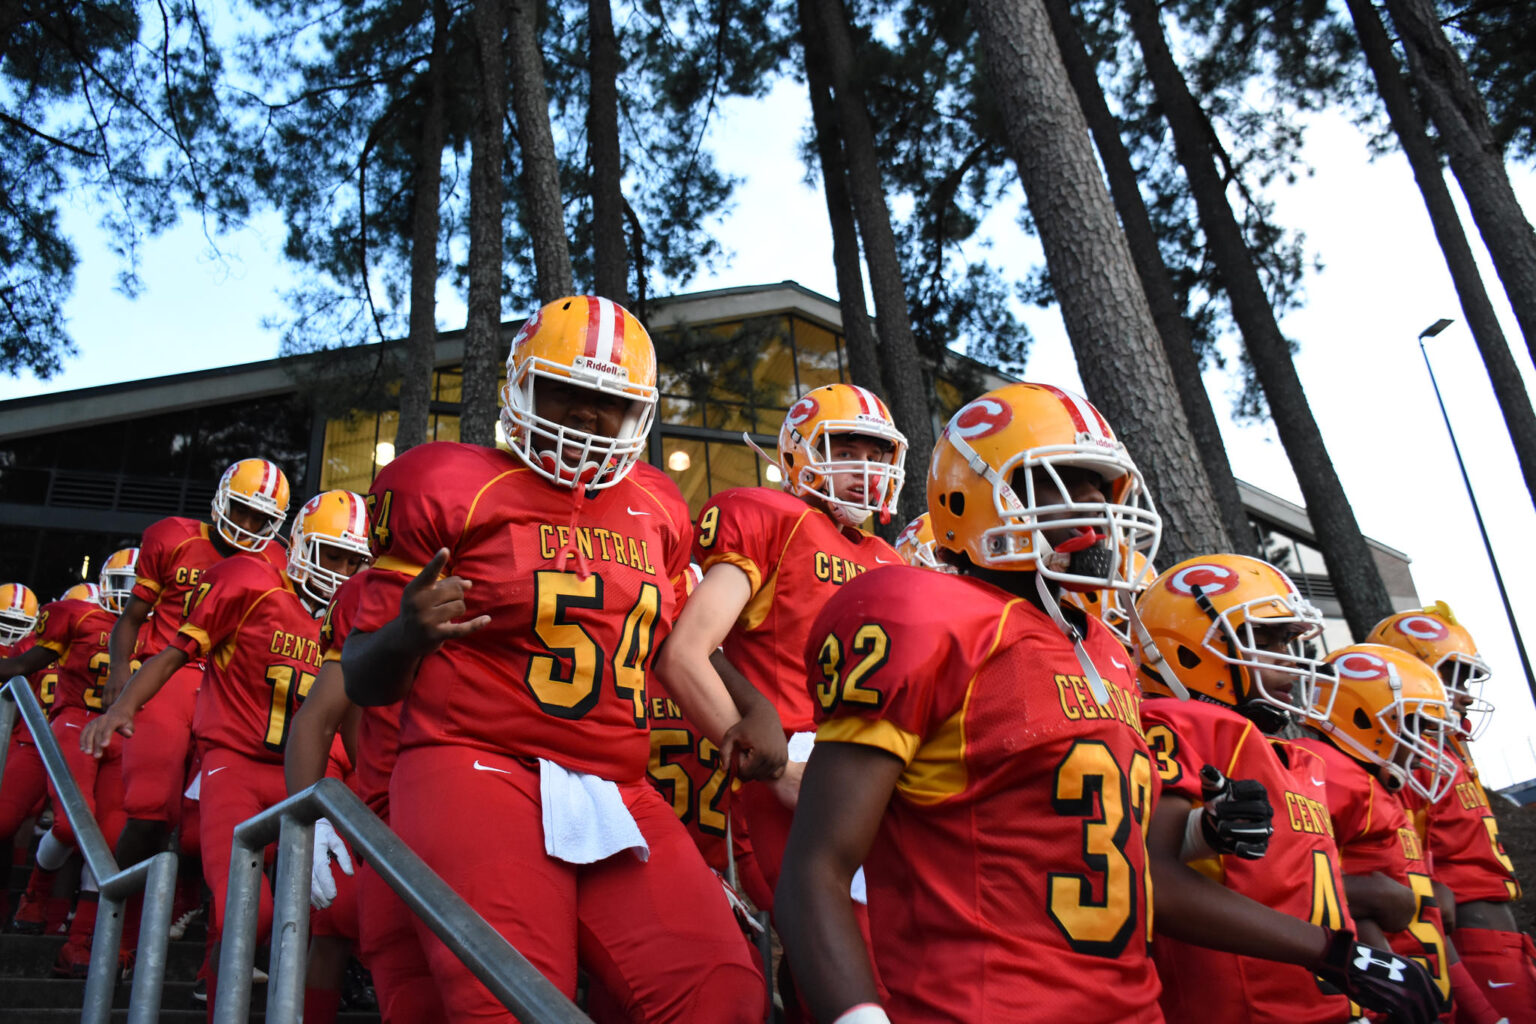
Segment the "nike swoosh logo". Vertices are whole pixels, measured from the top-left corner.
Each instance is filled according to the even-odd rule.
[[[476,770],[494,772],[505,774],[511,774],[511,771],[481,764],[477,758],[473,763],[472,767]]]
[[[71,728],[80,729],[81,727],[80,723],[75,723],[67,722],[65,725],[66,728]]]
[[[875,561],[879,564],[897,564],[896,560],[887,560],[876,556]]]
[[[215,774],[223,770],[229,766],[219,766],[221,767],[212,768],[207,771],[206,775],[210,777]]]
[[[1325,786],[1325,782],[1323,780],[1319,780],[1312,776],[1311,780],[1312,784],[1316,786]]]
[[[626,512],[632,516],[650,516],[651,513],[644,511],[636,510],[630,507],[626,506]]]
[[[1118,669],[1125,670],[1127,666],[1111,655],[1110,660],[1113,665]]]
[[[1489,980],[1488,985],[1491,988],[1497,988],[1510,987],[1516,983],[1510,982],[1497,982]]]

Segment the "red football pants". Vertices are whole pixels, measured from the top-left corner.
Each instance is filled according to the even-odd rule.
[[[652,1022],[756,1022],[763,1019],[765,984],[741,936],[720,886],[665,800],[643,779],[619,788],[651,852],[645,863],[627,851],[590,865],[571,865],[545,855],[537,763],[460,747],[437,746],[402,749],[391,780],[390,822],[410,847],[559,989],[574,998],[578,960],[624,1008],[631,1019]],[[510,1020],[515,1019],[421,921],[416,925],[450,1020]]]
[[[122,805],[124,780],[121,750],[114,744],[98,759],[80,749],[81,734],[85,724],[99,715],[80,707],[67,707],[58,712],[52,723],[52,730],[62,749],[63,757],[90,810],[103,833],[108,849],[114,848],[126,820]],[[68,845],[76,845],[76,838],[54,787],[50,783],[49,792],[56,810],[52,831],[57,839]]]
[[[202,750],[202,775],[199,808],[201,858],[204,877],[213,895],[213,930],[222,932],[227,900],[234,828],[240,823],[285,799],[287,795],[282,764],[256,760],[222,747],[207,747]],[[273,898],[269,887],[264,878],[259,887],[257,942],[262,943],[269,936],[273,918]],[[276,847],[269,846],[265,854],[269,861]]]
[[[9,742],[3,779],[0,783],[0,844],[15,834],[25,820],[40,813],[45,805],[48,791],[46,770],[34,743],[14,735]],[[21,734],[31,736],[23,729]]]
[[[122,738],[125,783],[124,808],[127,818],[162,822],[171,827],[179,824],[183,792],[187,783],[186,769],[192,746],[192,724],[197,692],[203,676],[202,662],[187,663],[171,676],[162,689],[135,714],[133,736]]]
[[[762,886],[761,894],[768,902],[759,901],[760,892],[748,891],[760,909],[772,912],[772,897],[778,881],[794,811],[784,805],[766,783],[748,782],[732,794],[732,811],[750,837],[757,878],[753,880],[753,887]]]
[[[359,866],[357,854],[347,845],[354,867],[352,876],[345,873],[339,862],[332,860],[330,866],[337,892],[330,905],[322,909],[311,909],[310,934],[315,937],[331,937],[343,939],[356,944],[360,938],[360,899],[357,872]]]
[[[1530,937],[1522,933],[1462,927],[1455,930],[1451,936],[1463,963],[1492,1006],[1513,1024],[1536,1024],[1536,949]]]
[[[387,883],[366,864],[357,864],[359,955],[372,976],[381,1016],[385,1024],[412,1024],[445,1020],[445,1013],[415,926],[416,917]]]

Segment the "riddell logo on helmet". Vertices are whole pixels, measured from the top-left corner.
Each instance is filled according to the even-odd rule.
[[[1235,571],[1217,564],[1201,563],[1181,570],[1170,577],[1166,585],[1170,590],[1185,596],[1194,596],[1194,588],[1198,587],[1203,595],[1211,596],[1226,593],[1236,588],[1239,583],[1239,576]]]
[[[1449,631],[1444,624],[1433,618],[1426,616],[1410,616],[1402,619],[1397,623],[1396,627],[1399,632],[1414,639],[1434,641],[1444,639],[1449,635]]]
[[[573,368],[582,369],[608,376],[628,379],[628,373],[626,369],[617,365],[588,357],[579,357],[573,360]]]
[[[1012,408],[1006,404],[988,396],[977,399],[958,412],[949,424],[948,431],[957,436],[968,440],[988,436],[1006,427],[1012,420]]]

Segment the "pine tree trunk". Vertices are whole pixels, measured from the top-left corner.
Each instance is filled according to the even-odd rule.
[[[440,200],[442,155],[445,142],[445,67],[449,14],[446,0],[434,0],[432,7],[434,21],[433,42],[425,78],[427,94],[413,176],[410,305],[409,332],[406,358],[400,396],[399,421],[395,442],[397,454],[426,440],[437,339],[435,296],[438,277],[438,253],[440,230]]]
[[[849,367],[849,381],[882,392],[880,356],[866,301],[857,228],[846,181],[847,169],[832,103],[830,78],[822,35],[816,28],[814,0],[797,0],[817,150],[823,178],[823,189],[833,240],[833,260]]]
[[[1529,493],[1536,502],[1536,417],[1523,381],[1477,267],[1474,254],[1463,229],[1437,155],[1397,63],[1390,40],[1371,0],[1347,0],[1364,54],[1374,76],[1391,121],[1418,184],[1469,327],[1478,346],[1512,440]]]
[[[811,31],[820,31],[832,87],[833,103],[847,164],[847,180],[873,294],[885,397],[909,445],[907,464],[912,480],[924,479],[933,444],[932,413],[928,405],[929,385],[912,330],[894,234],[886,202],[873,131],[863,94],[855,79],[852,41],[842,0],[815,0],[816,26]],[[923,487],[912,486],[904,488],[900,503],[900,517],[907,522],[927,509]]]
[[[1084,118],[1069,81],[1041,0],[972,0],[989,80],[1003,114],[1007,138],[1043,245],[1051,278],[1088,396],[1105,415],[1140,467],[1164,518],[1162,563],[1173,557],[1230,549],[1205,472],[1198,458],[1150,312],[1095,157]]]
[[[1189,428],[1234,553],[1258,555],[1257,538],[1243,504],[1194,348],[1192,327],[1182,312],[1147,209],[1140,191],[1138,176],[1120,134],[1120,126],[1110,110],[1096,75],[1095,64],[1074,24],[1068,0],[1044,0],[1069,79],[1081,105],[1102,162],[1119,219],[1156,327]],[[1175,564],[1171,551],[1161,560],[1166,564]],[[1190,556],[1206,552],[1189,551]]]
[[[1144,63],[1173,134],[1177,155],[1187,175],[1211,257],[1216,265],[1282,442],[1304,496],[1310,521],[1354,639],[1363,640],[1374,624],[1392,611],[1387,591],[1330,459],[1292,359],[1288,343],[1280,331],[1244,237],[1226,197],[1224,183],[1216,169],[1211,148],[1209,124],[1193,98],[1169,50],[1155,0],[1125,0],[1132,28],[1143,53]]]
[[[465,336],[460,433],[461,441],[489,446],[493,444],[498,401],[503,240],[503,170],[506,152],[503,126],[506,103],[506,56],[503,46],[504,19],[501,0],[473,0],[472,15],[478,67],[470,176],[470,225],[468,310]]]
[[[1536,231],[1525,215],[1509,181],[1501,149],[1492,136],[1485,105],[1458,54],[1446,38],[1428,0],[1385,0],[1385,5],[1403,41],[1409,68],[1420,90],[1466,200],[1496,268],[1529,350],[1536,359]]]
[[[609,0],[589,0],[589,72],[588,149],[591,171],[594,230],[594,292],[628,307],[629,298],[619,138],[617,76],[619,72],[619,57]]]
[[[509,0],[510,16],[509,37],[512,103],[521,158],[521,177],[526,228],[532,245],[538,299],[542,303],[569,295],[574,291],[573,273],[564,218],[559,169],[549,118],[549,105],[544,80],[544,63],[539,41],[538,0]]]

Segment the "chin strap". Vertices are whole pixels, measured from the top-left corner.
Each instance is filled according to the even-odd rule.
[[[1125,611],[1142,658],[1156,670],[1164,683],[1179,700],[1190,700],[1190,693],[1165,658],[1139,616],[1133,600],[1127,602]]]
[[[1046,612],[1064,636],[1072,642],[1075,655],[1096,702],[1102,706],[1110,706],[1110,697],[1106,686],[1083,645],[1083,635],[1074,625],[1066,621],[1056,600],[1050,592],[1043,575],[1037,571],[1035,575],[1037,593]]]

